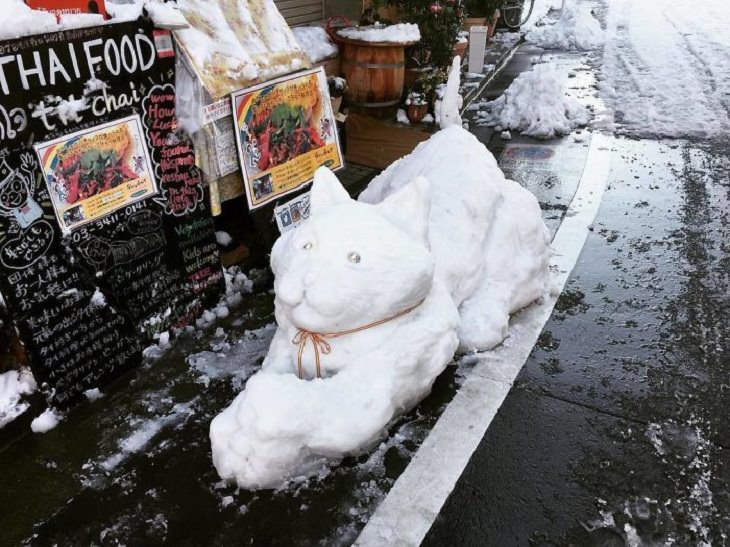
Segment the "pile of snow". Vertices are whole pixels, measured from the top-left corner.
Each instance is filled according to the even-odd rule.
[[[418,25],[410,23],[402,23],[388,26],[377,24],[369,26],[344,28],[338,31],[338,35],[345,38],[370,42],[399,43],[405,43],[416,42],[422,39]]]
[[[35,433],[45,433],[55,428],[62,419],[62,415],[53,408],[49,407],[40,415],[31,422],[31,430]]]
[[[19,371],[11,370],[0,375],[0,428],[5,426],[27,410],[30,405],[26,402],[22,401],[22,396],[31,394],[36,391],[37,387],[36,383],[32,374],[27,368]]]
[[[160,0],[137,0],[130,4],[123,4],[107,3],[107,11],[110,17],[110,21],[105,21],[102,15],[96,14],[64,14],[57,20],[56,16],[50,12],[32,9],[25,4],[23,0],[4,0],[0,16],[0,39],[13,39],[36,34],[89,27],[134,20],[140,17],[145,7],[157,26],[187,26],[187,21],[172,3],[164,3]]]
[[[5,0],[4,4],[0,10],[0,40],[11,39],[29,35],[56,31],[60,29],[55,15],[47,12],[33,10],[26,5],[23,0]]]
[[[701,16],[687,17],[683,15],[697,12],[697,4],[691,0],[674,0],[670,2],[639,2],[628,0],[613,0],[608,3],[606,37],[600,86],[602,99],[616,112],[616,119],[624,131],[636,136],[699,137],[730,132],[730,114],[727,108],[730,85],[730,33],[727,28],[730,17],[730,3],[725,0],[706,0],[701,3]]]
[[[576,128],[587,124],[590,120],[590,114],[587,108],[574,98],[566,96],[563,74],[558,70],[546,64],[537,65],[530,71],[521,74],[500,97],[493,101],[472,104],[469,109],[478,110],[476,119],[477,125],[500,126],[504,129],[519,130],[522,134],[545,139],[568,134]]]
[[[544,21],[546,17],[551,11],[560,9],[564,1],[569,1],[567,0],[534,0],[533,9],[530,17],[526,23],[521,28],[522,32],[527,32],[531,29],[540,26]]]
[[[221,246],[225,248],[229,246],[233,241],[232,237],[227,232],[223,231],[216,231],[215,234],[217,243]]]
[[[599,23],[593,16],[588,6],[577,4],[575,0],[566,0],[560,18],[553,24],[530,29],[525,36],[526,41],[546,49],[567,49],[588,50],[597,48],[604,43],[604,33]]]
[[[224,319],[230,315],[230,309],[239,306],[243,299],[243,294],[252,292],[253,283],[241,270],[239,266],[232,266],[223,270],[226,287],[226,291],[217,304],[211,308],[202,312],[196,320],[195,327],[187,325],[185,332],[191,332],[197,329],[202,331],[209,328],[220,319]],[[173,346],[173,339],[179,332],[164,331],[153,334],[154,343],[143,350],[143,355],[146,360],[151,361],[158,359]],[[153,326],[161,321],[159,317],[154,317],[146,322],[146,326]],[[172,310],[168,308],[164,315],[168,317]]]
[[[316,63],[334,56],[338,55],[338,47],[330,41],[330,40],[324,28],[316,27],[296,27],[292,29],[295,37],[301,48],[312,63]]]
[[[249,380],[244,391],[211,424],[210,433],[213,461],[220,476],[245,488],[274,488],[300,476],[316,473],[325,464],[373,445],[394,417],[421,401],[459,347],[464,351],[491,349],[506,338],[510,315],[543,295],[548,287],[549,236],[536,198],[518,184],[505,179],[490,151],[451,117],[459,87],[458,71],[450,77],[445,96],[443,124],[447,126],[374,179],[356,203],[327,168],[317,170],[311,192],[311,215],[307,222],[280,237],[272,251],[277,329],[261,371]]]

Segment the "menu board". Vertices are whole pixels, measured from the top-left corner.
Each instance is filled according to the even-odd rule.
[[[29,351],[31,369],[53,404],[65,407],[89,388],[99,387],[140,362],[142,349],[151,343],[154,333],[184,327],[218,299],[224,285],[213,225],[190,137],[179,127],[175,114],[175,59],[161,33],[148,22],[139,21],[45,34],[0,43],[0,215],[0,291]]]

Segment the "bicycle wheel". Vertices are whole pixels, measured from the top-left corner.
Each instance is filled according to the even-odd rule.
[[[505,25],[512,30],[518,30],[529,18],[533,10],[534,4],[534,0],[505,0],[501,8],[502,18]]]

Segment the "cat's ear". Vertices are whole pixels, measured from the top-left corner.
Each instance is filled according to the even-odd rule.
[[[397,192],[389,196],[377,206],[380,212],[395,224],[429,248],[429,221],[431,198],[430,182],[425,177],[419,176]]]
[[[333,172],[326,167],[320,167],[315,171],[310,200],[312,214],[315,214],[325,208],[330,206],[349,201],[350,197]]]

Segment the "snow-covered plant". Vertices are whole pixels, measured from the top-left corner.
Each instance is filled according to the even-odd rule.
[[[414,106],[423,106],[428,104],[428,101],[425,95],[422,93],[412,91],[408,93],[405,102],[407,106],[413,105]]]

